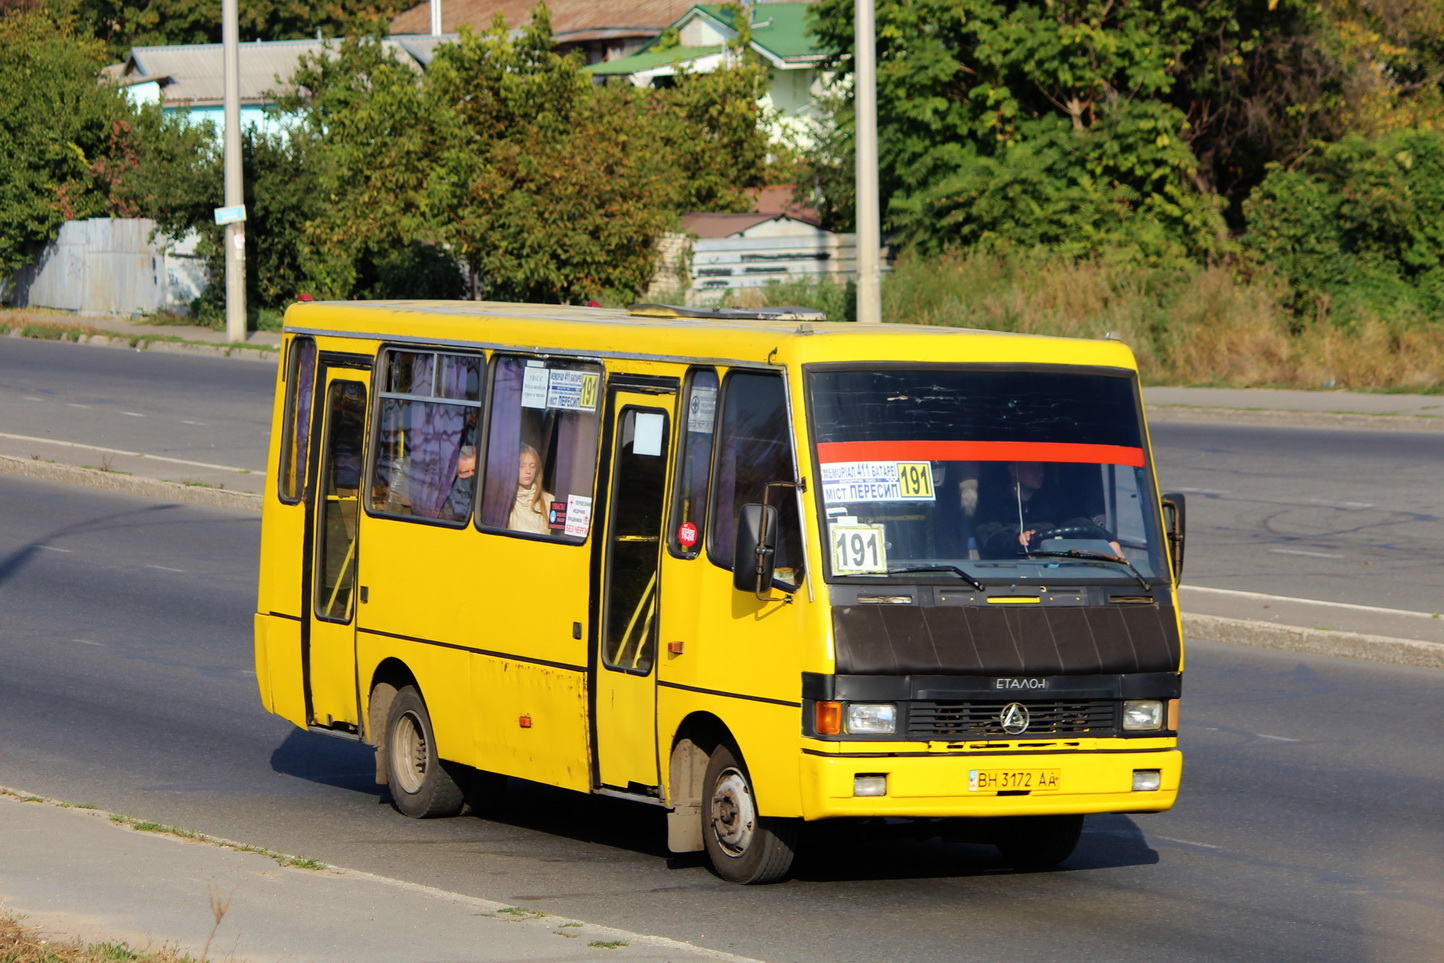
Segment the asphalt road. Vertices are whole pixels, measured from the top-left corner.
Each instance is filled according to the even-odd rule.
[[[884,829],[841,828],[812,834],[795,881],[761,889],[719,883],[696,858],[668,858],[658,811],[513,782],[509,802],[492,817],[414,822],[394,814],[371,781],[371,753],[353,744],[302,732],[260,711],[252,674],[250,633],[257,532],[255,517],[0,476],[0,784],[188,827],[341,865],[772,961],[1141,960],[1435,960],[1444,941],[1444,851],[1439,800],[1444,794],[1444,672],[1200,644],[1191,647],[1184,715],[1185,783],[1180,805],[1167,815],[1092,817],[1078,852],[1060,872],[1013,874],[987,847],[894,837]]]

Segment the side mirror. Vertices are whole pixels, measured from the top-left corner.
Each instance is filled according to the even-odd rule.
[[[1186,521],[1186,500],[1182,493],[1165,493],[1161,499],[1166,535],[1172,562],[1175,583],[1180,583],[1183,570]]]
[[[760,504],[743,504],[737,523],[733,564],[734,585],[737,590],[754,594],[760,599],[769,600],[774,578],[776,533],[778,526],[778,514],[775,508]]]

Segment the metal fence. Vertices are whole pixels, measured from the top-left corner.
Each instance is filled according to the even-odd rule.
[[[18,272],[5,286],[4,299],[14,307],[48,307],[89,315],[135,316],[158,312],[185,314],[208,282],[205,262],[195,255],[197,238],[193,235],[179,243],[163,237],[152,238],[156,225],[149,219],[95,219],[64,222],[55,241],[45,246],[31,265]]]

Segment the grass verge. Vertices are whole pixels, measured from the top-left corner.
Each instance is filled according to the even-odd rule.
[[[0,961],[7,963],[114,963],[118,961],[134,961],[138,963],[203,963],[196,958],[165,946],[158,949],[134,949],[124,942],[86,943],[77,939],[59,938],[42,932],[39,928],[25,925],[23,918],[0,912]]]

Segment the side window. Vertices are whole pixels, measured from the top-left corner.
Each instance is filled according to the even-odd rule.
[[[598,413],[603,371],[596,364],[517,357],[497,357],[493,367],[490,422],[485,460],[485,479],[479,522],[483,528],[578,540],[585,540],[591,529],[599,423]]]
[[[476,441],[481,409],[481,383],[484,364],[482,356],[388,349],[381,358],[376,423],[376,454],[367,504],[371,512],[447,522],[462,522],[470,518],[475,495],[477,459]]]
[[[316,364],[316,346],[311,338],[302,337],[293,341],[287,363],[285,416],[283,424],[278,482],[279,496],[283,501],[296,502],[303,497],[312,418]]]
[[[797,588],[803,570],[797,492],[791,488],[766,490],[770,482],[793,482],[796,478],[783,380],[778,375],[735,371],[725,381],[721,401],[710,517],[709,559],[723,568],[731,570],[736,536],[736,523],[742,504],[766,502],[777,509],[779,526],[776,553],[776,577],[780,587]]]
[[[704,541],[718,388],[718,377],[713,369],[696,369],[689,378],[684,397],[685,422],[679,435],[679,455],[672,514],[669,524],[669,548],[674,555],[686,558],[696,558]]]

